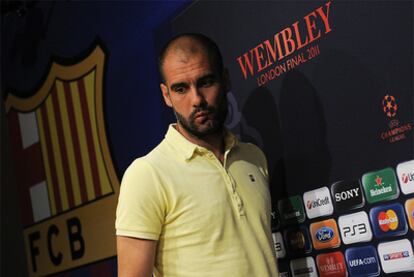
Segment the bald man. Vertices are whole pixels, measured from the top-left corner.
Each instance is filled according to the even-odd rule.
[[[261,150],[253,145],[240,142],[224,126],[227,113],[227,92],[231,89],[227,72],[223,67],[222,57],[218,48],[212,40],[202,34],[182,34],[172,39],[160,53],[159,66],[162,82],[160,86],[164,101],[174,112],[177,122],[170,125],[164,140],[148,154],[135,160],[126,171],[122,180],[116,223],[118,262],[119,277],[174,276],[178,277],[211,276],[261,277],[278,276],[277,267],[271,235],[271,210],[266,159]]]

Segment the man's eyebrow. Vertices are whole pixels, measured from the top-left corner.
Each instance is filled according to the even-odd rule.
[[[197,84],[198,83],[211,79],[216,81],[218,79],[216,75],[217,74],[212,73],[208,73],[210,74],[207,74],[201,77],[197,80]]]
[[[217,78],[216,74],[212,73],[209,73],[199,78],[198,80],[211,79],[215,79]]]
[[[184,82],[179,82],[181,83],[175,83],[170,86],[170,89],[174,91],[175,90],[180,87],[188,87],[188,84]]]

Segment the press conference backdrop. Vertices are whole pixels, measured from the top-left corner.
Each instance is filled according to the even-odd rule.
[[[213,38],[221,48],[232,80],[232,88],[229,94],[230,111],[227,126],[242,139],[260,145],[267,156],[270,174],[273,212],[273,236],[280,270],[283,276],[390,276],[414,276],[413,243],[414,223],[413,56],[413,2],[401,1],[255,1],[221,2],[201,1],[192,5],[177,17],[168,28],[174,35],[183,32],[201,32]]]
[[[229,94],[229,117],[225,125],[243,140],[252,142],[262,147],[267,157],[271,179],[273,234],[280,271],[286,276],[412,276],[414,268],[413,247],[414,172],[413,139],[413,2],[293,1],[201,1],[190,4],[173,2],[95,2],[78,3],[67,2],[41,2],[28,5],[26,16],[17,14],[3,19],[10,26],[2,35],[2,62],[8,70],[2,73],[5,108],[18,189],[28,273],[32,276],[116,276],[116,263],[113,222],[119,183],[125,169],[134,158],[145,154],[161,140],[174,115],[162,103],[156,70],[156,52],[170,35],[184,32],[201,32],[211,37],[219,44],[232,79],[232,88]],[[175,12],[181,12],[171,21],[166,19]]]
[[[1,189],[1,276],[117,276],[114,220],[120,180],[126,168],[136,157],[144,155],[162,139],[168,125],[159,116],[165,108],[162,101],[157,72],[153,30],[189,4],[185,1],[150,2],[146,1],[2,1],[1,23],[2,103],[2,136],[4,126],[8,127],[10,157],[2,167],[15,176],[3,182],[3,171]]]

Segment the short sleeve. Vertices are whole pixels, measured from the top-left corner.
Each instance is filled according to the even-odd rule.
[[[145,239],[158,240],[164,221],[165,216],[166,198],[163,192],[161,180],[151,165],[142,158],[136,160],[129,166],[124,175],[121,184],[120,192],[116,214],[116,234],[119,236],[125,236]]]

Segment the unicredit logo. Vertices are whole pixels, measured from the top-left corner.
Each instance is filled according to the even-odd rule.
[[[404,184],[406,184],[411,181],[414,181],[414,173],[403,173],[401,177],[402,180]]]
[[[312,200],[307,201],[307,208],[310,209],[320,207],[326,205],[328,205],[330,203],[329,198],[327,195],[325,198],[321,199],[318,198],[318,199],[311,201]]]
[[[410,194],[414,193],[414,160],[410,160],[412,161],[409,161],[398,164],[397,169],[398,178],[399,180],[401,189],[404,194]]]
[[[396,230],[398,227],[398,217],[395,211],[393,210],[388,210],[385,212],[380,212],[378,215],[378,222],[379,226],[382,231],[387,232],[390,230]]]
[[[351,198],[359,196],[359,188],[354,188],[349,190],[336,193],[335,194],[335,198],[336,202],[340,202],[346,200],[351,199]]]

